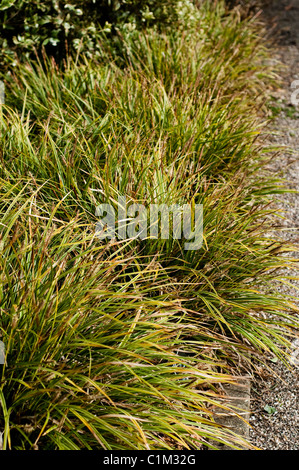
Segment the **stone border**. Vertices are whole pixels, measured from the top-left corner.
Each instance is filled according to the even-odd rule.
[[[212,444],[219,450],[247,450],[255,447],[250,447],[249,436],[250,400],[251,379],[247,377],[240,377],[235,383],[229,384],[225,384],[222,386],[225,394],[223,397],[223,401],[228,406],[233,408],[236,412],[236,414],[232,412],[227,411],[217,406],[214,411],[214,418],[216,423],[231,430],[243,440],[247,441],[249,445],[236,444],[237,449],[234,449],[228,445],[210,440],[208,441]],[[206,450],[210,450],[208,447]]]
[[[215,421],[220,424],[228,428],[245,440],[249,441],[249,429],[250,407],[250,379],[246,378],[242,378],[237,381],[240,383],[230,384],[225,384],[224,390],[227,395],[227,399],[228,405],[232,406],[236,411],[245,421],[240,418],[236,414],[232,414],[222,409],[216,412]],[[223,444],[218,444],[219,450],[235,450],[230,447]],[[242,447],[243,451],[248,447]]]

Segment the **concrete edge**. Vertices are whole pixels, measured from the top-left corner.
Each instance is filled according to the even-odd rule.
[[[227,428],[240,437],[241,439],[238,445],[238,449],[234,449],[228,445],[212,442],[218,450],[248,450],[250,447],[243,444],[242,440],[249,442],[249,429],[250,407],[250,398],[251,382],[250,378],[242,377],[236,380],[236,383],[232,384],[224,384],[223,387],[224,395],[222,403],[235,410],[236,414],[223,409],[217,406],[214,410],[214,419],[216,423]]]

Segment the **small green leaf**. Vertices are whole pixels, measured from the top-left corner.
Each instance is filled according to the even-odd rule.
[[[276,363],[278,362],[278,358],[276,357],[274,357],[270,359],[271,362]]]
[[[9,8],[14,4],[16,0],[3,0],[1,1],[0,10],[5,10]]]
[[[277,411],[276,408],[269,405],[265,405],[264,410],[265,411],[270,415],[272,415]]]

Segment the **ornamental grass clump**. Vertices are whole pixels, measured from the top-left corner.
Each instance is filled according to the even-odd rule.
[[[221,385],[235,381],[242,363],[249,370],[251,358],[264,361],[265,355],[287,361],[291,338],[298,326],[295,304],[274,290],[282,269],[296,264],[287,254],[295,250],[269,233],[278,220],[272,195],[284,191],[281,182],[270,177],[263,168],[267,159],[262,147],[264,99],[267,88],[276,77],[264,64],[267,53],[258,35],[255,23],[225,10],[222,1],[213,6],[204,1],[183,30],[158,31],[154,28],[116,36],[112,43],[104,33],[99,44],[100,56],[92,61],[87,55],[68,56],[63,65],[44,55],[26,63],[19,61],[6,81],[6,105],[0,107],[0,217],[1,231],[0,334],[6,350],[5,364],[0,367],[0,424],[4,449],[194,449],[225,443],[233,448],[251,447],[232,431],[216,423],[216,409],[241,413],[226,403]],[[185,251],[183,238],[100,239],[95,235],[97,205],[105,202],[116,208],[118,197],[126,197],[128,204],[203,204],[203,243],[199,250]]]

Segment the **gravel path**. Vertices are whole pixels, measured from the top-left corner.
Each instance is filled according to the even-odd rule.
[[[273,112],[278,114],[271,129],[275,133],[271,137],[271,143],[281,146],[288,146],[293,150],[292,155],[286,152],[271,164],[271,171],[281,174],[289,181],[289,187],[299,191],[299,106],[293,106],[291,96],[294,90],[291,86],[292,82],[299,79],[299,0],[273,0],[265,2],[264,15],[276,45],[277,57],[285,66],[283,73],[283,83],[280,90],[274,93]],[[251,397],[250,439],[252,443],[261,449],[272,450],[299,450],[299,340],[294,340],[294,367],[290,370],[282,364],[278,363],[271,364],[273,372],[261,369],[261,377],[257,378],[252,382]],[[283,238],[298,242],[299,234],[299,194],[289,194],[280,197],[279,207],[285,214]],[[294,287],[280,289],[285,293],[299,298],[299,281],[292,281]],[[298,92],[297,97],[299,102],[299,80],[297,86]],[[290,274],[299,276],[298,272]]]

